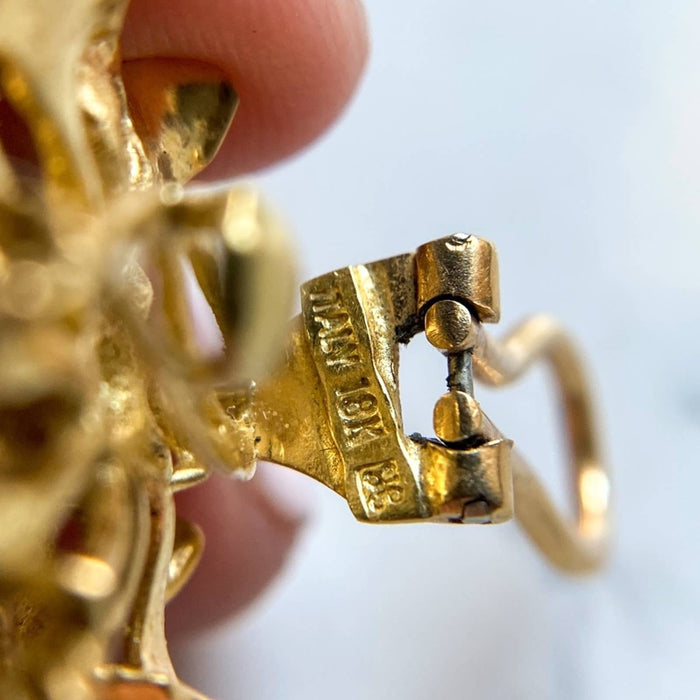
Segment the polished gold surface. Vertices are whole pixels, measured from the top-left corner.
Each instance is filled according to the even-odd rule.
[[[443,443],[458,443],[480,434],[483,426],[483,418],[479,404],[471,395],[464,391],[452,390],[440,397],[435,405],[433,415],[433,425],[436,435]]]
[[[462,350],[466,350],[473,346],[473,338],[476,328],[472,321],[472,317],[465,305],[453,299],[441,299],[431,304],[425,313],[425,331],[428,341],[435,347],[448,354]]]
[[[302,288],[302,314],[296,319],[284,366],[253,391],[233,393],[222,399],[233,415],[244,417],[240,438],[254,458],[286,465],[312,476],[345,497],[356,518],[376,523],[430,519],[445,522],[498,523],[516,516],[547,557],[566,570],[583,572],[596,568],[603,558],[608,480],[599,457],[591,406],[582,365],[569,339],[555,323],[540,316],[528,321],[503,342],[492,340],[483,329],[473,294],[489,320],[498,315],[497,258],[492,244],[472,236],[457,234],[427,244],[414,253],[338,270],[306,283]],[[483,412],[474,397],[472,367],[477,378],[494,386],[512,381],[540,358],[553,366],[565,409],[576,493],[576,525],[558,514],[526,464]],[[447,356],[449,392],[438,399],[433,413],[437,439],[403,433],[398,380],[399,346],[421,331],[431,330],[436,347]],[[431,288],[434,298],[426,297],[425,290]]]
[[[169,659],[164,632],[164,604],[182,589],[202,554],[203,533],[175,513],[173,493],[197,485],[215,469],[249,479],[259,458],[307,473],[345,498],[357,519],[377,523],[429,520],[453,523],[499,523],[515,515],[549,560],[568,571],[591,571],[601,564],[605,551],[609,482],[599,454],[586,376],[570,339],[551,320],[536,316],[498,343],[482,327],[500,316],[497,256],[491,242],[458,233],[422,246],[414,253],[344,268],[307,282],[301,289],[301,314],[287,326],[293,283],[290,249],[279,222],[247,188],[199,192],[181,187],[214,156],[238,105],[234,90],[220,77],[195,64],[175,71],[164,61],[148,115],[131,113],[121,77],[118,41],[127,0],[4,0],[0,5],[0,98],[28,131],[36,162],[19,164],[8,141],[0,152],[0,697],[20,700],[142,697],[188,699],[203,697],[180,682]],[[508,384],[540,360],[554,371],[564,408],[576,497],[573,521],[558,513],[523,459],[483,413],[474,395],[473,377],[492,385]],[[421,331],[447,360],[448,390],[435,404],[435,438],[404,434],[400,406],[399,347]]]

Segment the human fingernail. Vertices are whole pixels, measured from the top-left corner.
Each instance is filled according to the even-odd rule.
[[[189,60],[166,58],[147,58],[123,62],[122,75],[127,93],[132,120],[154,167],[164,179],[184,183],[203,169],[215,156],[228,130],[238,105],[238,97],[233,87],[221,70],[208,64]]]

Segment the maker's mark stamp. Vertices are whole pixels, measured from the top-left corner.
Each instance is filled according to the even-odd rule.
[[[397,466],[392,460],[365,466],[356,471],[356,480],[360,496],[366,512],[369,517],[379,518],[388,507],[398,505],[405,499],[405,489]]]

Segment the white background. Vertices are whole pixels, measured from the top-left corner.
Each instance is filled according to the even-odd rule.
[[[598,382],[607,449],[615,479],[615,552],[607,572],[584,582],[563,578],[551,571],[513,524],[496,527],[370,526],[356,524],[342,499],[316,486],[316,517],[281,578],[253,609],[231,624],[190,642],[184,677],[220,699],[436,698],[608,700],[700,696],[700,457],[700,4],[690,1],[557,1],[373,0],[368,8],[374,47],[368,74],[352,107],[337,128],[310,151],[259,181],[296,229],[304,277],[414,249],[420,243],[458,230],[480,234],[497,243],[501,261],[503,319],[500,331],[532,310],[551,310],[578,335]],[[478,391],[490,414],[532,459],[563,502],[565,482],[557,456],[556,410],[540,373],[500,395]],[[429,432],[432,405],[442,390],[443,362],[434,350],[410,346],[402,372],[406,428]]]

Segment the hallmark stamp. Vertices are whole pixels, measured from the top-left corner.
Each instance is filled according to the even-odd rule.
[[[342,423],[345,436],[351,441],[374,439],[386,433],[378,408],[378,400],[371,390],[368,377],[360,376],[355,383],[336,389],[335,393],[338,412]]]
[[[355,474],[360,496],[366,511],[369,517],[379,517],[388,507],[400,504],[405,499],[405,489],[396,465],[392,460],[384,462],[365,466],[357,470]]]
[[[327,388],[332,414],[337,415],[338,425],[336,436],[346,450],[357,448],[387,434],[380,408],[381,395],[377,382],[372,380],[369,374],[372,370],[364,361],[357,330],[353,324],[353,318],[347,307],[340,288],[334,284],[308,294],[309,315],[314,327],[311,339],[326,370]]]
[[[350,316],[345,307],[339,290],[331,288],[327,291],[311,294],[310,297],[313,320],[319,327],[317,335],[319,347],[329,368],[342,368],[357,364],[360,360],[357,339],[351,323]]]

